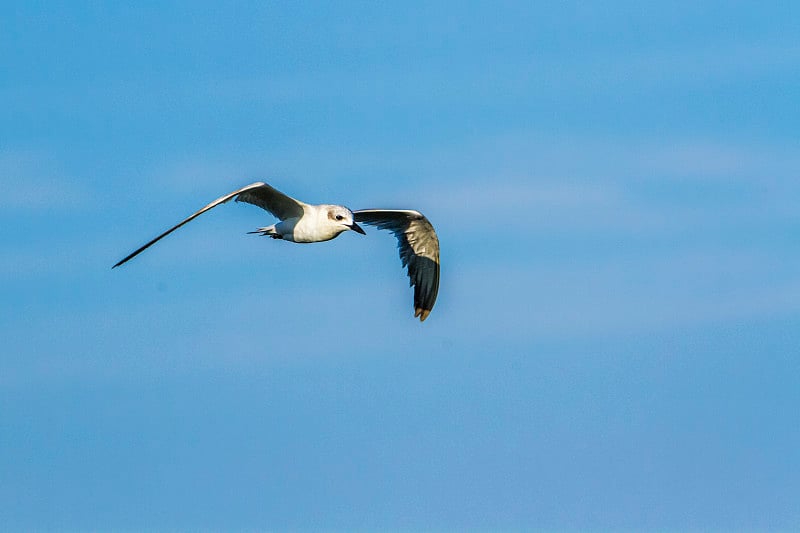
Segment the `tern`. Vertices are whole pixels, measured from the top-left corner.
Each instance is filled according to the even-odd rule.
[[[310,243],[328,241],[349,230],[367,235],[358,222],[392,232],[397,239],[400,258],[414,288],[414,316],[424,321],[431,312],[438,294],[440,269],[439,264],[439,241],[433,226],[424,215],[414,210],[366,209],[353,211],[341,205],[322,204],[316,205],[305,203],[290,197],[263,182],[256,182],[218,198],[145,244],[115,264],[112,268],[120,266],[163,238],[207,211],[232,199],[260,207],[279,219],[278,223],[249,232],[297,243]]]

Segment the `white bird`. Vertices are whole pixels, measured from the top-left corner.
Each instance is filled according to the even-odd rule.
[[[391,231],[397,238],[400,257],[410,279],[410,285],[414,287],[414,302],[415,316],[424,321],[430,313],[437,298],[439,283],[439,243],[434,228],[425,216],[414,210],[369,209],[352,211],[344,206],[324,204],[312,205],[291,198],[263,182],[256,182],[218,198],[184,220],[148,242],[115,264],[112,268],[120,266],[172,232],[209,210],[232,199],[261,207],[279,219],[278,223],[250,232],[298,243],[307,243],[327,241],[350,229],[365,235],[365,231],[356,222],[360,222]]]

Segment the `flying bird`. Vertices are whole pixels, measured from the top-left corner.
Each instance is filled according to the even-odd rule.
[[[366,235],[358,222],[391,231],[397,239],[400,258],[414,288],[414,316],[424,321],[431,312],[437,297],[439,285],[439,242],[434,228],[425,216],[413,210],[368,209],[352,211],[345,206],[325,204],[313,205],[291,198],[263,182],[256,182],[220,197],[145,244],[115,264],[112,269],[122,265],[163,238],[207,211],[232,199],[261,207],[279,219],[278,223],[249,232],[297,243],[308,243],[328,241],[349,230]]]

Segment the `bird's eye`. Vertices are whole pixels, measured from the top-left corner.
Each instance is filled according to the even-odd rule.
[[[344,219],[343,215],[336,215],[335,219],[340,221]]]

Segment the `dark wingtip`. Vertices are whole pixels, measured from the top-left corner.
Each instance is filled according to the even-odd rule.
[[[431,311],[431,309],[424,309],[420,307],[419,307],[415,309],[415,314],[414,316],[419,318],[420,322],[424,322],[429,315]]]
[[[110,268],[114,269],[122,265],[128,261],[139,252],[137,250],[137,252],[126,257],[119,261],[114,265]]]

